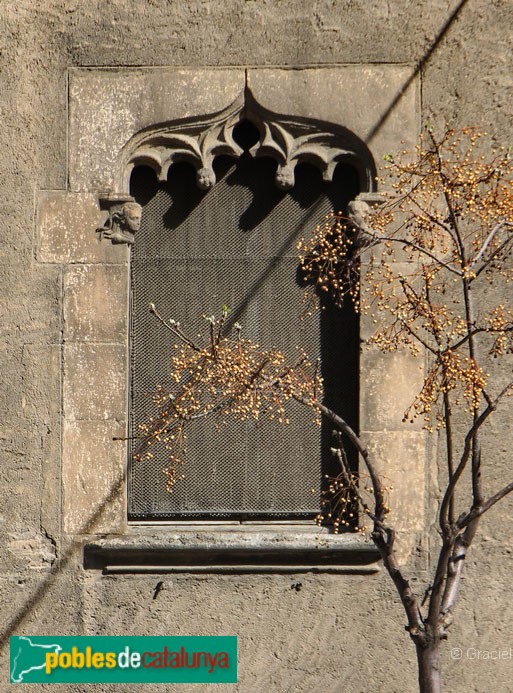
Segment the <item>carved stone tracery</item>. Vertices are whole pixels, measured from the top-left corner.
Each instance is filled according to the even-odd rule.
[[[363,142],[341,127],[325,123],[311,122],[271,113],[259,106],[247,90],[228,109],[208,119],[161,125],[139,133],[126,146],[121,160],[117,179],[122,181],[122,190],[103,199],[109,207],[108,199],[113,200],[111,213],[107,225],[99,229],[100,237],[121,243],[133,243],[133,235],[122,230],[123,221],[114,215],[119,214],[117,200],[125,195],[124,202],[128,200],[130,175],[134,167],[144,165],[151,167],[161,181],[166,180],[170,166],[179,161],[186,161],[195,167],[197,186],[206,191],[216,184],[214,161],[217,156],[224,155],[238,158],[245,152],[233,138],[234,128],[246,118],[259,130],[259,140],[248,152],[253,157],[268,156],[277,161],[275,183],[281,190],[290,190],[294,186],[296,165],[309,162],[320,170],[325,181],[332,181],[336,166],[341,162],[351,163],[359,173],[361,190],[372,190],[374,186],[374,165],[369,151]]]
[[[210,188],[217,182],[213,166],[214,159],[221,155],[228,155],[237,158],[243,153],[242,149],[233,139],[233,130],[238,121],[231,117],[224,122],[215,124],[197,134],[189,134],[185,132],[159,132],[148,137],[131,154],[128,164],[130,171],[137,165],[147,165],[154,169],[160,181],[166,180],[170,166],[174,163],[180,161],[186,161],[193,165],[196,170],[196,179],[199,188],[206,190]]]
[[[302,135],[295,136],[284,126],[277,122],[263,121],[261,124],[264,134],[260,141],[249,151],[252,156],[270,156],[278,161],[275,181],[278,187],[285,190],[291,189],[295,182],[294,173],[297,163],[307,162],[316,166],[322,173],[323,179],[329,182],[333,179],[334,170],[339,161],[352,159],[356,157],[355,153],[347,149],[337,146],[337,137],[332,133],[315,131]]]

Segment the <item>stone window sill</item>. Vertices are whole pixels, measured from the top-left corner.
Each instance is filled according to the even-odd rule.
[[[131,526],[127,534],[120,536],[108,536],[86,543],[84,547],[84,568],[102,570],[104,574],[127,573],[201,572],[212,573],[314,572],[373,573],[379,570],[379,554],[376,548],[356,534],[330,534],[327,530],[301,524],[292,525],[255,523],[247,524],[234,523],[216,524],[197,523],[188,525],[145,526]]]

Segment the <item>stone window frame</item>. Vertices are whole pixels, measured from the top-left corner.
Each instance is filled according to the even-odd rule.
[[[335,536],[306,523],[192,523],[127,524],[126,511],[126,445],[113,439],[126,437],[128,409],[128,331],[129,245],[98,240],[99,206],[103,223],[114,206],[126,197],[134,144],[146,141],[157,131],[210,122],[250,95],[265,113],[329,125],[364,142],[379,169],[384,153],[415,146],[419,130],[419,85],[416,79],[407,83],[411,68],[401,65],[344,65],[313,68],[74,68],[69,70],[68,189],[60,191],[41,191],[38,200],[36,261],[57,264],[62,267],[62,442],[61,449],[63,534],[87,543],[86,565],[116,569],[153,564],[158,568],[187,564],[203,570],[207,553],[221,570],[226,565],[271,565],[282,571],[293,565],[369,569],[378,556],[371,546],[359,544],[352,535]],[[363,351],[361,358],[360,429],[383,462],[387,477],[395,487],[392,509],[399,527],[398,543],[405,560],[413,547],[411,537],[424,531],[424,505],[412,491],[403,469],[415,474],[426,500],[430,461],[425,434],[419,427],[404,428],[401,416],[423,375],[423,365],[403,351],[386,357],[379,353]],[[363,338],[370,330],[368,320],[362,316],[361,330]],[[139,163],[147,156],[139,148]]]

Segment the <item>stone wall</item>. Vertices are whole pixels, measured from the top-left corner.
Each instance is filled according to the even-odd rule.
[[[404,618],[387,577],[372,567],[340,569],[337,573],[168,573],[109,575],[84,567],[83,544],[125,528],[123,517],[123,454],[109,439],[124,432],[124,372],[105,365],[123,362],[126,330],[126,302],[113,300],[104,314],[97,298],[109,290],[119,298],[124,292],[127,249],[96,241],[94,230],[98,222],[97,191],[81,182],[111,175],[109,163],[102,169],[102,149],[93,142],[82,152],[74,143],[81,142],[80,119],[72,114],[87,105],[73,86],[76,74],[108,68],[114,79],[123,79],[124,68],[203,70],[220,68],[281,71],[274,98],[286,107],[301,97],[294,85],[299,68],[315,70],[320,84],[343,65],[356,74],[345,95],[348,118],[355,98],[362,113],[353,114],[355,127],[366,121],[365,100],[357,100],[364,70],[385,66],[401,76],[380,99],[380,117],[374,119],[366,137],[377,140],[398,118],[412,89],[418,94],[417,123],[479,125],[504,145],[511,143],[513,88],[510,38],[513,10],[510,2],[424,0],[417,3],[374,1],[243,0],[170,2],[159,0],[84,3],[79,0],[0,1],[2,32],[0,39],[0,168],[4,230],[0,237],[0,340],[1,362],[0,477],[4,491],[0,511],[0,608],[2,616],[1,689],[7,689],[9,634],[238,634],[240,638],[240,691],[373,691],[404,693],[415,690],[415,654],[403,628]],[[513,613],[508,594],[511,565],[512,500],[505,500],[482,524],[479,541],[469,560],[449,646],[506,650]],[[449,691],[509,690],[511,661],[451,661],[448,648],[444,664]],[[512,407],[499,411],[483,443],[491,470],[490,491],[508,480]],[[411,570],[422,585],[436,538],[427,521],[415,536],[416,550],[406,552]],[[429,461],[436,450],[436,440],[425,452],[424,483],[415,502],[424,509],[434,508],[437,480]],[[177,110],[195,99],[192,82],[167,97]],[[364,411],[371,430],[376,416],[386,416],[369,388]],[[320,109],[334,110],[325,89],[319,88]],[[98,375],[113,386],[106,392],[97,390]],[[374,443],[391,449],[384,433]],[[110,460],[111,467],[96,467],[99,458]],[[77,522],[74,509],[88,508]],[[100,307],[94,314],[86,309],[95,301]]]

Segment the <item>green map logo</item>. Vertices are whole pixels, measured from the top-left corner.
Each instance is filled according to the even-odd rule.
[[[11,665],[10,669],[11,675],[10,679],[11,683],[21,683],[30,682],[29,673],[45,669],[46,665],[46,655],[49,653],[58,654],[62,651],[62,647],[58,644],[42,644],[32,641],[36,639],[25,636],[20,636],[16,638],[11,638]],[[13,653],[13,640],[17,641],[18,651]]]
[[[237,636],[12,636],[10,640],[10,683],[230,683],[237,683]]]

